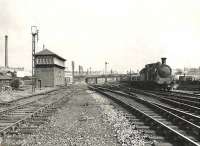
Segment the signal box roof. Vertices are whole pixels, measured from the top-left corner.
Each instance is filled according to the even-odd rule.
[[[35,56],[54,56],[64,61],[65,61],[67,60],[63,58],[51,51],[47,49],[45,49],[41,51],[36,53]]]

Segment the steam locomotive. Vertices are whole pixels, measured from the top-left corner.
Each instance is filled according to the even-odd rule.
[[[145,65],[145,68],[142,69],[139,74],[139,77],[135,77],[131,79],[131,82],[130,82],[133,87],[147,89],[161,89],[168,90],[172,89],[173,85],[172,70],[170,66],[166,64],[166,58],[161,58],[161,62],[154,63]]]

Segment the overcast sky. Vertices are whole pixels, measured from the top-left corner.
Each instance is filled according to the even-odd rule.
[[[4,66],[4,35],[8,34],[9,62],[9,66],[15,67],[18,66],[31,69],[31,25],[35,25],[39,26],[40,33],[37,52],[41,50],[43,43],[50,50],[67,59],[66,66],[69,66],[71,61],[74,60],[76,65],[83,65],[84,69],[91,67],[94,69],[103,70],[105,61],[109,62],[108,69],[125,71],[131,68],[135,70],[140,69],[146,64],[160,60],[160,57],[168,57],[167,63],[174,68],[192,67],[196,67],[200,66],[200,0],[0,0],[0,66]]]

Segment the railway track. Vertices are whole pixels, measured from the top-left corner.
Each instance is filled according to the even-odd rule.
[[[186,112],[189,113],[197,115],[200,115],[200,104],[199,106],[200,101],[192,101],[184,99],[186,97],[177,97],[179,98],[165,95],[160,95],[159,92],[147,92],[147,91],[131,89],[131,92],[142,94],[155,98],[161,101],[170,105],[171,105],[176,108],[181,109]]]
[[[143,90],[127,88],[128,87],[124,87],[120,89],[117,90],[121,90],[124,91],[124,92],[129,94],[139,96],[137,97],[143,98],[152,102],[162,107],[183,118],[184,119],[196,124],[196,125],[200,126],[200,118],[199,107],[193,106],[186,104],[178,102],[179,101],[169,99],[164,96],[165,97],[163,97],[159,95],[153,94]],[[141,96],[144,95],[146,96]],[[139,94],[136,94],[137,93]]]
[[[5,137],[7,135],[12,134],[31,134],[38,126],[47,122],[48,122],[48,117],[53,114],[55,110],[69,99],[65,97],[71,93],[67,92],[63,92],[67,89],[63,88],[56,91],[49,92],[47,95],[42,95],[30,97],[23,98],[19,100],[12,101],[9,105],[9,107],[1,111],[0,112],[0,133],[1,137]]]
[[[177,95],[182,96],[186,96],[195,97],[199,97],[200,99],[200,97],[199,93],[188,93],[184,92],[172,91],[168,91],[168,94],[174,95],[174,93],[177,97]]]
[[[176,108],[182,109],[184,111],[191,114],[200,115],[200,98],[198,97],[193,97],[185,96],[181,97],[180,95],[178,96],[174,95],[176,94],[171,95],[171,93],[169,96],[168,92],[156,91],[152,91],[139,89],[131,88],[124,86],[119,86],[121,87],[111,85],[106,87],[111,87],[112,89],[116,89],[121,90],[128,93],[132,92],[134,95],[134,93],[141,94],[146,96],[151,97],[163,102]]]
[[[165,91],[147,90],[132,88],[131,89],[135,91],[140,91],[148,93],[150,93],[166,97],[166,98],[178,101],[182,103],[184,103],[194,106],[200,107],[200,95],[198,95],[187,93],[183,93],[175,91]],[[127,87],[128,87],[128,86],[121,84],[123,85],[119,85],[124,88]]]
[[[178,110],[176,110],[177,114],[168,109],[170,107],[163,106],[161,105],[145,99],[144,98],[140,98],[134,95],[127,94],[123,92],[116,91],[109,89],[100,87],[94,88],[96,87],[89,87],[92,89],[100,93],[109,97],[123,105],[125,107],[132,111],[134,111],[134,114],[138,113],[139,117],[144,118],[144,121],[152,128],[156,130],[159,134],[164,136],[167,140],[171,142],[175,145],[181,145],[188,146],[192,145],[196,146],[200,145],[200,127],[194,123],[183,118],[178,114]]]
[[[176,99],[174,100],[178,101],[182,103],[185,103],[190,105],[200,107],[200,98],[199,96],[195,96],[191,94],[190,97],[188,94],[182,93],[181,94],[176,92],[171,92],[155,91],[150,91],[146,90],[146,92],[147,92],[158,95],[164,96],[169,98],[170,99],[174,99],[172,100]]]
[[[13,106],[19,105],[24,103],[33,101],[37,100],[41,98],[45,98],[44,96],[48,97],[49,95],[54,94],[58,92],[58,90],[61,90],[61,88],[57,89],[56,89],[41,93],[31,95],[23,97],[16,99],[6,102],[4,102],[0,103],[0,113],[6,110],[7,109],[12,107]]]

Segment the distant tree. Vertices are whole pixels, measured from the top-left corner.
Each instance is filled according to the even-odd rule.
[[[20,83],[19,79],[13,79],[10,84],[13,90],[14,89],[18,89],[20,84]]]
[[[15,70],[12,75],[12,77],[17,77],[17,72]]]
[[[7,75],[11,75],[13,79],[14,78],[17,77],[17,72],[15,71],[11,72],[13,71],[9,71],[8,70]]]

